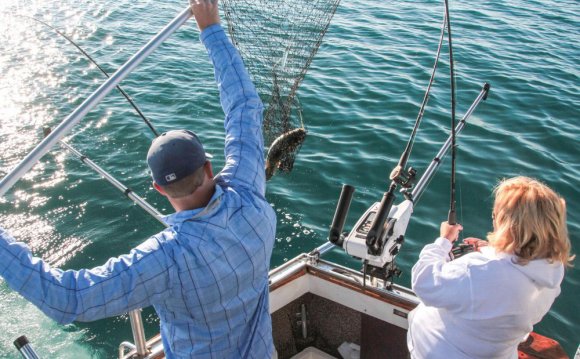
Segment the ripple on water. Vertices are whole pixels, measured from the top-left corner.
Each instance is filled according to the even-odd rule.
[[[309,133],[290,175],[277,175],[268,183],[268,196],[280,219],[272,263],[273,267],[324,242],[343,182],[357,187],[346,227],[372,203],[379,200],[388,183],[388,174],[397,161],[417,115],[434,60],[442,19],[443,3],[421,2],[360,2],[342,2],[308,74],[298,93]],[[463,114],[486,80],[493,86],[488,101],[480,105],[459,140],[458,173],[460,218],[466,234],[483,237],[490,228],[491,190],[500,178],[520,174],[541,178],[567,198],[570,235],[580,232],[580,205],[575,200],[580,176],[577,114],[579,89],[577,1],[515,1],[505,2],[454,2],[452,9],[458,95],[458,114]],[[118,193],[61,150],[55,149],[0,203],[2,224],[54,263],[75,267],[102,263],[107,257],[121,253],[159,229],[159,224],[119,198]],[[42,25],[0,13],[0,139],[0,172],[7,173],[41,138],[40,127],[56,125],[104,79],[77,50]],[[199,44],[193,24],[186,25],[121,84],[158,129],[189,128],[200,133],[217,164],[223,164],[223,122],[208,56]],[[2,1],[0,10],[15,10],[44,19],[75,39],[108,71],[114,71],[181,9],[182,4],[149,0],[129,4],[124,0],[83,3],[68,0],[58,3]],[[68,141],[164,211],[170,211],[167,203],[152,191],[144,157],[153,136],[120,95],[114,93],[74,129]],[[44,353],[51,343],[63,343],[54,357],[84,357],[83,341],[95,356],[109,357],[115,351],[127,319],[58,329],[22,301],[13,304],[17,297],[2,287],[0,294],[0,313],[11,313],[23,308],[31,313],[21,321],[0,314],[0,326],[15,332],[32,331]],[[401,282],[408,285],[408,272],[422,246],[431,240],[447,212],[449,165],[448,157],[416,207],[400,262],[405,274]],[[444,52],[427,111],[409,163],[422,172],[448,135],[449,117],[448,60]],[[579,319],[574,300],[580,277],[577,269],[567,271],[562,293],[548,316],[537,329],[560,340],[570,354],[575,350]],[[12,355],[12,334],[0,337],[0,356]],[[329,257],[358,269],[361,264],[337,250]],[[41,235],[33,239],[37,222]],[[151,321],[151,332],[159,327]]]

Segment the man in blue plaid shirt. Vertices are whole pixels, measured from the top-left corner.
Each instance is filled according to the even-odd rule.
[[[150,238],[126,255],[111,259],[104,265],[91,269],[65,271],[51,267],[40,259],[32,256],[27,246],[14,240],[9,234],[0,228],[0,274],[8,284],[57,322],[88,321],[122,314],[134,309],[153,305],[160,318],[161,334],[167,358],[271,358],[274,352],[268,296],[268,271],[275,236],[276,214],[265,199],[265,177],[261,126],[263,106],[239,54],[228,39],[219,23],[217,0],[191,0],[192,10],[201,31],[201,39],[212,61],[225,115],[225,144],[226,166],[214,177],[212,167],[197,136],[192,131],[169,131],[154,140],[149,151],[147,160],[153,175],[154,187],[169,200],[177,212],[165,218],[170,228]]]

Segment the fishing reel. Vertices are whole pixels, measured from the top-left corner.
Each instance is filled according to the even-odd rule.
[[[399,165],[394,168],[390,174],[389,179],[393,181],[402,187],[406,189],[410,189],[413,185],[417,172],[413,167],[409,167],[406,172],[401,165]]]
[[[452,260],[457,259],[467,254],[478,250],[476,248],[473,244],[460,243],[452,248],[449,254],[450,259]]]

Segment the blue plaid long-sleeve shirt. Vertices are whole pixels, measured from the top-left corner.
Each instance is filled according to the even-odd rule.
[[[226,166],[216,177],[215,193],[205,208],[178,212],[167,217],[168,229],[150,238],[126,255],[111,259],[104,265],[91,269],[65,271],[51,267],[41,259],[33,257],[25,244],[17,242],[0,227],[0,274],[11,287],[37,306],[46,314],[58,322],[87,321],[118,315],[137,308],[153,305],[160,317],[162,337],[167,358],[271,358],[273,351],[272,335],[268,296],[268,271],[275,235],[276,220],[274,211],[265,199],[265,177],[261,126],[263,106],[238,53],[226,36],[220,25],[213,25],[202,31],[201,38],[213,63],[225,119],[226,138],[225,143]]]

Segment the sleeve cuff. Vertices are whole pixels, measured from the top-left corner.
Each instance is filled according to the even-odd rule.
[[[452,247],[452,243],[448,240],[447,239],[442,237],[438,237],[435,241],[434,243],[439,246],[447,252],[451,251]]]
[[[227,37],[226,36],[222,26],[218,23],[206,27],[200,34],[200,39],[205,46],[208,47],[213,43]]]

